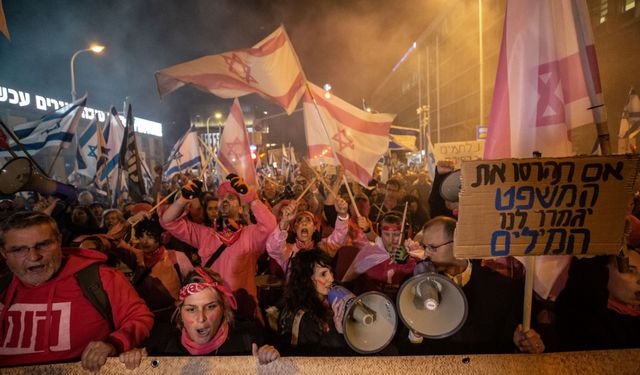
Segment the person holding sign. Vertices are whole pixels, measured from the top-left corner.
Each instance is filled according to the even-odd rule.
[[[439,216],[426,223],[423,230],[422,244],[425,248],[425,255],[434,264],[436,271],[451,278],[453,282],[461,287],[467,299],[468,305],[467,319],[463,327],[453,335],[440,340],[411,340],[422,344],[413,345],[406,350],[410,353],[421,354],[510,353],[517,348],[520,352],[533,353],[542,353],[545,347],[538,333],[532,329],[526,332],[522,332],[522,326],[517,323],[522,316],[523,286],[521,282],[504,276],[486,267],[481,266],[480,261],[455,258],[453,251],[453,237],[457,221],[449,217]]]

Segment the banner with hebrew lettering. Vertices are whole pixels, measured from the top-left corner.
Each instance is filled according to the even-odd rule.
[[[436,160],[448,160],[454,162],[454,169],[460,169],[462,161],[483,159],[484,152],[485,140],[472,140],[474,141],[451,142],[434,144],[433,151]]]
[[[472,258],[531,255],[586,254],[618,254],[624,239],[624,222],[635,187],[640,164],[640,157],[636,155],[613,155],[560,158],[510,159],[462,162],[459,208],[459,218],[455,235],[454,248],[455,256],[461,258]]]

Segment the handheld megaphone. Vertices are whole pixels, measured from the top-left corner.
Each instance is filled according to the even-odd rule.
[[[65,200],[71,201],[77,198],[77,191],[75,187],[71,185],[61,183],[42,176],[37,173],[29,159],[23,157],[19,157],[11,160],[4,165],[0,171],[0,194],[7,195],[11,195],[20,191],[35,191],[47,196],[52,195]]]
[[[353,293],[341,286],[334,286],[329,292],[328,298],[331,306],[336,299],[344,299],[345,305],[343,320],[343,334],[348,345],[355,351],[362,354],[376,353],[384,349],[391,341],[397,329],[397,318],[395,309],[391,300],[385,295],[379,292],[368,292],[356,297]]]
[[[447,176],[440,187],[440,194],[442,198],[448,201],[453,202],[458,202],[458,195],[461,189],[461,170],[456,170]]]
[[[401,286],[397,295],[396,305],[401,319],[407,327],[421,336],[434,339],[447,337],[457,332],[465,323],[467,316],[468,306],[466,297],[460,287],[452,282],[448,277],[429,272],[417,275],[410,278]]]

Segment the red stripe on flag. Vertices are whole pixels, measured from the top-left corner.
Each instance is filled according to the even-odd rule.
[[[332,117],[345,126],[360,132],[378,136],[388,136],[391,124],[391,122],[385,123],[370,121],[364,119],[356,116],[338,107],[334,104],[327,100],[316,92],[314,92],[313,95],[318,106],[326,109]],[[313,102],[309,102],[306,95],[305,100],[313,105]]]
[[[304,78],[301,73],[296,77],[288,91],[284,95],[276,96],[269,95],[255,86],[249,85],[245,82],[227,75],[213,73],[209,74],[205,73],[204,74],[192,75],[176,76],[175,79],[181,81],[189,82],[189,84],[207,92],[213,90],[220,89],[243,90],[248,91],[247,94],[252,93],[257,93],[265,97],[272,99],[285,108],[287,108],[295,98],[298,93],[302,88],[304,84]],[[221,96],[218,92],[216,95]]]
[[[338,153],[336,153],[338,160],[344,169],[353,174],[365,187],[372,178],[372,174],[367,171],[367,170],[357,163],[350,159],[345,157]],[[329,158],[334,159],[334,154],[330,152],[323,154],[324,150],[331,150],[331,146],[324,144],[308,145],[308,150],[310,159],[316,159]]]
[[[244,50],[240,50],[237,52],[245,52],[251,56],[260,57],[266,56],[275,53],[279,49],[283,47],[287,41],[287,38],[285,34],[282,30],[278,29],[279,34],[272,38],[267,40],[259,47],[255,48],[251,48]]]

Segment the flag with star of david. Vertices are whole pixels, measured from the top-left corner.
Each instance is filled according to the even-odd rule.
[[[382,113],[370,113],[350,104],[334,95],[328,99],[323,96],[325,90],[308,82],[309,89],[305,94],[303,103],[304,123],[310,163],[314,165],[322,164],[340,164],[348,174],[355,178],[361,185],[366,186],[371,179],[376,165],[388,149],[390,127],[395,115]],[[334,152],[338,159],[334,159]]]
[[[94,182],[99,190],[108,191],[106,184],[108,180],[110,192],[114,192],[118,183],[117,178],[117,172],[120,159],[120,147],[124,140],[125,129],[115,108],[111,107],[107,115],[106,124],[103,130],[103,140],[104,144],[103,151],[98,161],[96,174]],[[99,138],[98,142],[99,146],[101,141]]]
[[[224,125],[220,140],[220,147],[217,155],[219,160],[227,171],[231,173],[235,173],[244,178],[247,183],[255,188],[257,187],[257,182],[255,166],[251,157],[250,143],[239,100],[236,98],[233,103]],[[218,168],[218,175],[224,178],[225,174]]]
[[[544,157],[560,157],[574,154],[571,137],[572,130],[580,126],[606,121],[595,48],[588,9],[585,0],[562,0],[516,1],[509,0],[507,4],[502,41],[485,148],[485,158],[492,159],[515,157],[531,157],[533,151],[540,151]]]
[[[249,94],[256,93],[278,104],[290,114],[294,111],[304,91],[305,78],[297,56],[283,26],[280,26],[271,34],[251,48],[229,51],[221,54],[206,56],[158,71],[155,75],[158,90],[161,97],[166,95],[186,85],[190,85],[223,98],[235,98]]]
[[[100,156],[100,150],[98,145],[97,128],[97,120],[94,116],[94,118],[84,131],[78,138],[78,146],[76,154],[77,172],[92,179],[95,176],[97,168],[97,163]]]
[[[572,130],[581,126],[606,121],[606,116],[588,7],[585,0],[560,0],[520,1],[508,0],[507,5],[502,40],[484,155],[486,159],[517,158],[531,158],[533,151],[540,151],[544,157],[560,157],[574,155],[571,136]],[[560,276],[571,260],[571,256],[547,256],[535,258],[534,291],[545,300],[549,296]],[[463,206],[459,215],[463,218]]]
[[[22,149],[26,149],[33,156],[45,148],[54,147],[66,148],[70,146],[78,126],[87,100],[87,95],[72,103],[70,103],[55,111],[45,115],[39,120],[18,125],[13,128],[13,132],[24,148],[22,148],[15,143],[13,139],[8,139],[8,144],[13,152],[20,156],[24,156]],[[0,157],[10,157],[12,156],[8,150],[0,150]]]
[[[172,150],[169,157],[168,164],[165,168],[164,173],[164,179],[170,179],[173,175],[182,171],[188,171],[203,164],[205,160],[198,138],[198,133],[190,129],[189,129],[185,135],[177,141]]]

